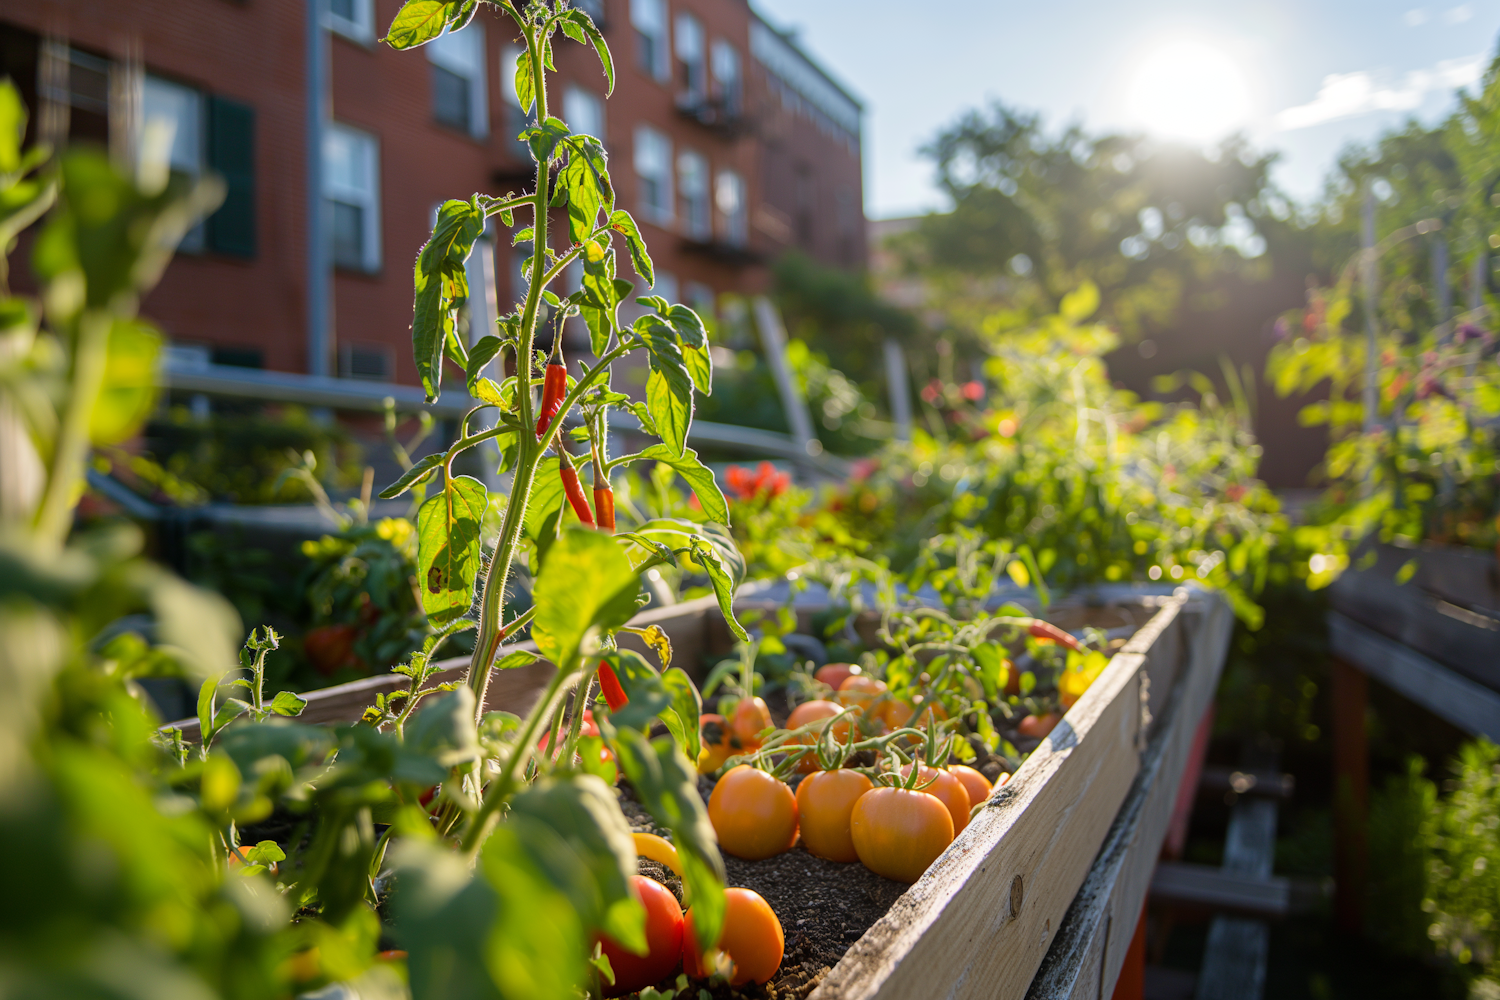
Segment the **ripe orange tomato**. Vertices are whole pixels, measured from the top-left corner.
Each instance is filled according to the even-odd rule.
[[[675,971],[683,950],[684,918],[677,900],[667,888],[647,877],[636,875],[631,877],[631,884],[646,908],[646,933],[648,949],[645,955],[636,955],[604,935],[599,940],[603,953],[608,957],[615,976],[614,984],[605,988],[605,997],[619,997],[655,984]]]
[[[830,663],[818,669],[815,674],[815,679],[827,685],[835,691],[838,691],[845,680],[859,672],[860,668],[847,663]]]
[[[738,986],[753,981],[764,985],[777,972],[784,954],[784,935],[781,923],[767,902],[757,892],[744,888],[732,887],[725,890],[726,908],[723,931],[716,948],[727,954],[732,963],[731,985]],[[713,961],[705,963],[692,927],[692,913],[689,909],[685,921],[682,948],[684,970],[691,978],[706,979],[713,971]]]
[[[985,776],[977,770],[965,765],[951,765],[946,769],[963,784],[970,797],[971,806],[987,799],[992,790],[991,784]]]
[[[921,765],[919,781],[929,783],[922,790],[940,800],[949,811],[953,825],[953,830],[955,837],[967,824],[972,804],[964,784],[954,775],[946,770],[936,769],[925,765]],[[909,775],[912,765],[907,764],[901,771],[903,776]]]
[[[952,817],[947,807],[935,797],[927,793],[881,786],[857,799],[851,815],[851,836],[859,860],[875,873],[897,881],[914,882],[951,843],[954,837]]]
[[[772,726],[772,722],[768,707],[761,697],[742,699],[735,708],[730,721],[731,734],[743,749],[752,750],[758,748],[761,744],[758,734]]]
[[[935,716],[938,721],[945,721],[948,717],[948,712],[941,703],[934,699],[929,704],[922,696],[918,696],[915,705],[894,699],[890,699],[880,703],[873,714],[891,729],[906,727],[922,728],[926,726],[929,715]]]
[[[850,862],[858,860],[850,830],[851,813],[858,799],[875,787],[869,778],[857,771],[840,769],[813,773],[801,781],[796,794],[803,845],[811,854],[833,861]]]
[[[841,705],[825,700],[814,700],[799,705],[792,712],[787,721],[785,729],[792,730],[820,720],[838,715],[844,709]],[[852,724],[847,719],[834,724],[833,736],[841,742],[846,739]],[[803,773],[810,773],[818,768],[818,763],[815,755],[809,754],[798,765],[798,770]],[[807,745],[817,743],[817,730],[797,737],[794,742]]]
[[[1018,725],[1017,730],[1020,735],[1031,738],[1045,738],[1054,729],[1061,719],[1061,714],[1052,712],[1040,716],[1030,715],[1024,717]]]
[[[710,713],[700,716],[701,749],[697,761],[697,769],[700,774],[709,774],[719,769],[728,757],[733,755],[735,751],[729,744],[729,731],[726,723],[722,716]]]
[[[722,848],[730,854],[748,860],[760,860],[787,851],[795,842],[798,829],[798,811],[795,797],[788,786],[768,773],[747,765],[738,765],[723,775],[715,785],[708,804],[708,814]]]
[[[838,690],[837,701],[846,706],[855,705],[865,712],[889,690],[883,681],[861,675],[852,675],[843,682]]]

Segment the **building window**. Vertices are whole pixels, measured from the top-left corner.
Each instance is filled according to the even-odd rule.
[[[741,176],[733,171],[724,170],[719,172],[715,185],[715,204],[722,218],[722,231],[724,242],[734,246],[743,246],[748,240],[748,208],[745,182]]]
[[[739,114],[742,106],[742,85],[739,53],[729,42],[717,38],[712,45],[711,66],[714,80],[715,96],[728,116],[732,117]]]
[[[339,377],[373,381],[388,381],[391,377],[394,366],[391,348],[385,345],[371,344],[341,344],[338,349]]]
[[[37,72],[41,111],[38,122],[40,136],[46,141],[54,143],[86,141],[105,146],[110,145],[110,98],[115,71],[109,60],[49,40],[41,42]],[[60,115],[47,109],[47,103],[66,110]]]
[[[636,35],[638,67],[660,82],[669,82],[670,76],[668,37],[668,24],[665,0],[630,0],[632,26]]]
[[[438,122],[461,130],[476,138],[488,135],[488,115],[485,80],[485,53],[483,25],[472,24],[458,33],[445,33],[425,46],[431,66],[433,113]]]
[[[335,123],[327,128],[324,144],[324,185],[333,262],[337,267],[373,273],[380,268],[379,153],[377,138],[363,131]]]
[[[590,135],[604,142],[605,134],[604,103],[596,94],[570,83],[564,91],[563,100],[563,116],[573,133]]]
[[[373,0],[327,0],[326,15],[326,24],[330,30],[362,44],[368,44],[374,41],[374,21]]]
[[[711,237],[709,168],[706,159],[699,153],[684,150],[677,158],[678,185],[680,193],[681,209],[684,234],[695,240],[708,241]]]
[[[687,13],[677,15],[675,23],[675,52],[681,67],[680,80],[683,88],[680,98],[686,106],[695,106],[707,99],[707,70],[704,31],[698,19]]]
[[[662,133],[647,125],[639,125],[635,131],[634,154],[634,165],[640,186],[640,212],[643,218],[663,226],[669,225],[673,217],[672,168],[672,149],[670,140]]]
[[[137,146],[143,165],[151,161],[159,163],[164,159],[172,172],[194,178],[202,174],[205,166],[205,131],[203,95],[199,90],[147,74],[142,84],[141,133]],[[205,226],[200,223],[187,233],[179,245],[180,251],[201,252],[205,246]]]

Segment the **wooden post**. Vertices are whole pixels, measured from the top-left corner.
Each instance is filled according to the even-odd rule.
[[[1346,661],[1336,658],[1332,661],[1335,839],[1335,918],[1338,930],[1353,934],[1361,933],[1367,864],[1368,752],[1366,731],[1367,679],[1359,669]]]
[[[1144,1000],[1147,917],[1144,903],[1136,927],[1117,979],[1112,995],[1112,1000]]]

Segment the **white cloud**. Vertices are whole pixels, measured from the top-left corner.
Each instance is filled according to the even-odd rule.
[[[1360,71],[1326,76],[1315,98],[1309,103],[1285,109],[1274,117],[1277,130],[1288,131],[1374,112],[1391,110],[1402,111],[1415,109],[1433,92],[1472,86],[1480,80],[1484,64],[1484,56],[1479,54],[1440,62],[1432,68],[1407,72],[1399,85],[1387,82],[1372,72]]]
[[[1404,23],[1409,27],[1418,27],[1426,23],[1429,18],[1428,11],[1424,8],[1417,8],[1407,11],[1403,17]]]
[[[1473,17],[1474,12],[1471,4],[1462,4],[1446,11],[1443,16],[1444,23],[1450,25],[1462,24]]]

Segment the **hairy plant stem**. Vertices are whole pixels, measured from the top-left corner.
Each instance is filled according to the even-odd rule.
[[[518,437],[520,442],[518,462],[499,537],[484,587],[479,630],[467,680],[476,697],[476,725],[483,720],[493,658],[501,640],[499,627],[511,561],[516,551],[541,449],[524,430]],[[532,276],[521,319],[521,339],[517,360],[517,373],[525,390],[517,392],[522,429],[534,426],[530,383],[538,306],[543,287],[548,243],[549,162],[537,162],[536,188],[533,194],[533,241]],[[531,27],[523,25],[534,81],[537,122],[547,119],[547,98],[541,36]]]
[[[108,337],[113,318],[106,312],[86,309],[78,320],[73,357],[73,367],[66,408],[47,468],[46,486],[34,518],[34,538],[49,550],[56,551],[62,547],[71,525],[75,485],[80,477],[90,444],[90,425],[107,366]]]

